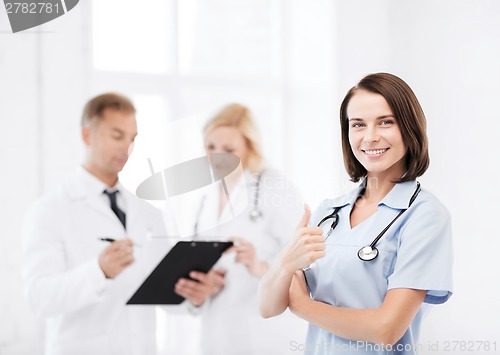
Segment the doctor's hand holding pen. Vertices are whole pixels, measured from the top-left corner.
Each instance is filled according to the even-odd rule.
[[[175,292],[189,301],[195,306],[200,306],[205,302],[207,298],[217,295],[224,287],[224,281],[225,271],[221,269],[212,269],[207,273],[192,271],[188,274],[191,279],[183,278],[179,279],[175,286]]]
[[[259,287],[259,308],[261,315],[265,318],[273,317],[284,312],[290,303],[290,296],[289,291],[293,280],[295,284],[299,281],[294,279],[303,275],[304,268],[309,267],[319,259],[325,256],[325,240],[322,229],[318,227],[308,227],[311,216],[311,212],[309,206],[304,206],[305,211],[292,239],[279,255],[277,260],[272,265],[269,270],[261,280]],[[302,288],[295,289],[299,294]],[[302,287],[300,281],[296,287]]]
[[[101,240],[110,242],[110,245],[105,248],[99,258],[99,265],[107,278],[113,278],[123,271],[123,270],[134,262],[133,251],[133,243],[130,239],[118,240],[107,238],[99,238]]]

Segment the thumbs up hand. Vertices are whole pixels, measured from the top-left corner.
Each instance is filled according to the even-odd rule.
[[[281,267],[284,268],[287,272],[292,273],[309,265],[325,255],[325,243],[322,229],[318,227],[309,227],[309,221],[311,216],[311,212],[309,207],[305,204],[304,209],[305,209],[304,214],[296,230],[295,235],[283,251],[280,257]]]

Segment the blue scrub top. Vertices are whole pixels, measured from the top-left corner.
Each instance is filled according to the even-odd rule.
[[[311,218],[311,225],[316,226],[322,218],[330,214],[337,207],[343,207],[338,211],[339,223],[326,241],[326,256],[316,262],[316,267],[305,273],[313,299],[335,306],[362,309],[380,307],[388,290],[395,288],[407,288],[428,290],[424,302],[403,337],[391,347],[359,341],[350,341],[310,324],[305,346],[305,354],[414,354],[425,351],[418,343],[421,322],[428,304],[438,304],[446,302],[452,293],[452,244],[450,215],[447,210],[430,192],[422,189],[415,201],[386,232],[376,245],[379,251],[378,257],[371,261],[361,261],[356,254],[361,247],[371,244],[375,238],[396,216],[401,210],[407,208],[410,199],[416,189],[416,181],[397,183],[379,204],[377,212],[355,227],[351,229],[349,217],[358,195],[365,182],[349,194],[334,200],[324,200]],[[325,236],[330,227],[332,220],[328,219],[322,226]]]

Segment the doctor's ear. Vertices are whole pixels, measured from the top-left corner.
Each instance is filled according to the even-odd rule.
[[[90,145],[90,140],[91,132],[92,128],[88,125],[83,127],[82,126],[81,135],[82,135],[82,139],[87,147],[88,146]]]

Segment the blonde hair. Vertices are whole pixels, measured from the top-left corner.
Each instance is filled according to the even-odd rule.
[[[241,133],[246,143],[248,151],[248,158],[246,164],[245,169],[249,169],[252,173],[258,173],[262,171],[264,161],[260,146],[260,136],[249,109],[241,104],[234,103],[224,107],[222,110],[206,123],[203,129],[203,136],[205,140],[208,134],[215,129],[219,127],[234,127]]]

